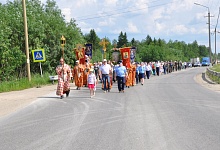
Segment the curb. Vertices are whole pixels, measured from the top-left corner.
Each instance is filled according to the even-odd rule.
[[[207,75],[206,72],[203,72],[202,75],[202,79],[206,82],[210,84],[217,84],[211,80]]]

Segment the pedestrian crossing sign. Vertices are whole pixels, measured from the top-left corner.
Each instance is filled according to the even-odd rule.
[[[44,62],[46,60],[45,56],[44,49],[35,49],[37,50],[32,50],[33,60],[35,62]]]

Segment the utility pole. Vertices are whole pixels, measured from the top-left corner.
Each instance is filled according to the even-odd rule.
[[[217,33],[216,29],[218,25],[218,21],[220,13],[220,6],[219,8],[219,12],[216,25],[215,28],[215,64],[217,64],[217,60],[216,47],[216,31]],[[219,32],[218,31],[218,33],[219,33]]]
[[[211,65],[212,65],[212,61],[211,52],[211,39],[210,26],[210,12],[208,7],[208,20],[209,34],[209,53]]]
[[[198,3],[195,3],[193,4],[198,5],[204,7],[208,9],[208,23],[209,37],[209,54],[211,65],[212,65],[211,51],[211,39],[210,26],[210,12],[209,7],[202,5]]]
[[[26,5],[25,0],[22,0],[23,12],[24,27],[25,37],[25,42],[26,56],[26,60],[27,58],[26,62],[27,68],[28,80],[31,81],[30,65],[29,53],[28,38],[28,29],[27,24],[26,9]]]

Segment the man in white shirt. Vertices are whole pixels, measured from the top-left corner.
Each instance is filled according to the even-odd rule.
[[[103,61],[103,64],[100,68],[100,73],[99,73],[101,77],[102,75],[102,82],[104,86],[103,87],[104,93],[106,93],[107,89],[109,93],[110,91],[110,80],[109,73],[112,72],[112,69],[110,65],[106,63],[108,62],[107,61],[105,58]],[[108,83],[108,87],[106,83],[106,81]]]

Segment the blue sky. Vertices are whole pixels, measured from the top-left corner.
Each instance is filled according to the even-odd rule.
[[[163,39],[167,42],[173,40],[183,41],[187,43],[191,43],[196,40],[199,45],[209,45],[208,22],[208,7],[211,15],[211,44],[212,52],[215,53],[215,42],[214,29],[220,32],[220,19],[218,19],[219,14],[220,0],[145,0],[55,0],[57,5],[65,16],[66,21],[68,21],[72,18],[74,18],[84,34],[89,32],[92,28],[96,31],[97,35],[101,38],[107,37],[111,40],[116,39],[117,41],[120,32],[126,32],[129,41],[133,38],[137,40],[145,39],[148,34],[153,38],[159,39],[157,38]],[[217,53],[220,53],[220,33],[216,32],[216,47]],[[6,3],[6,0],[0,0],[1,3]],[[46,0],[41,0],[42,4],[46,2]],[[193,4],[198,3],[204,6],[202,6]]]

